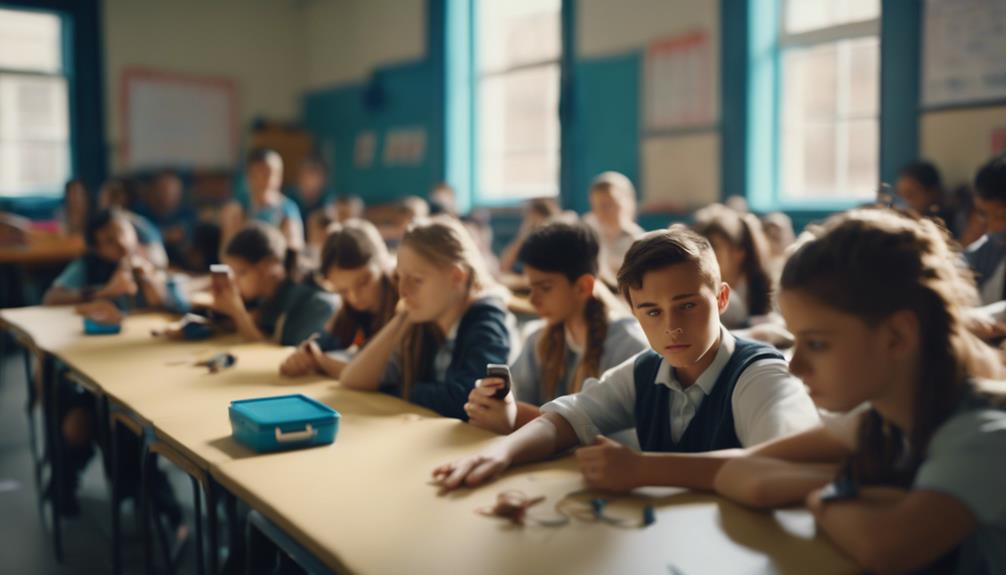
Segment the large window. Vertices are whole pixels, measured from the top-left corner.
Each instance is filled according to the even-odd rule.
[[[859,201],[873,199],[877,187],[879,155],[879,32],[880,0],[782,0],[778,43],[779,63],[777,131],[778,137],[778,202],[784,205]]]
[[[69,115],[67,69],[64,59],[64,30],[60,16],[48,13],[0,9],[0,195],[9,197],[48,196],[59,194],[70,174]]]
[[[474,0],[476,13],[474,41],[476,58],[476,177],[479,200],[489,203],[540,196],[556,196],[559,189],[559,159],[560,131],[558,109],[560,85],[561,25],[561,0]]]

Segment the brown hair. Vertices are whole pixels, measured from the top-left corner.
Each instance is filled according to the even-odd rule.
[[[386,246],[377,229],[372,223],[361,219],[351,219],[344,222],[330,225],[322,248],[320,272],[327,274],[332,268],[356,269],[373,264],[379,269],[382,296],[378,310],[373,313],[353,309],[345,301],[331,321],[330,331],[343,345],[350,346],[361,331],[367,340],[389,322],[394,315],[398,299],[398,289],[392,278],[391,259]]]
[[[303,274],[298,251],[288,247],[287,242],[283,235],[276,227],[257,221],[250,221],[231,238],[225,249],[225,255],[242,259],[251,264],[256,264],[264,260],[271,258],[281,263],[288,278],[298,282]]]
[[[571,284],[584,275],[598,276],[599,243],[595,231],[584,223],[552,222],[536,230],[529,235],[521,247],[518,258],[526,266],[549,273],[561,273]],[[607,335],[610,315],[615,312],[624,311],[624,307],[600,281],[595,281],[593,294],[587,301],[583,311],[587,326],[587,339],[583,356],[574,371],[568,393],[577,393],[586,378],[599,376],[604,345]],[[565,324],[558,323],[545,328],[536,348],[541,363],[542,399],[555,398],[557,383],[565,376],[566,360]]]
[[[768,245],[761,222],[753,213],[742,214],[722,204],[713,204],[697,211],[694,216],[693,230],[712,241],[713,236],[722,237],[731,244],[741,249],[745,255],[741,270],[747,285],[747,306],[749,315],[755,316],[764,315],[771,311],[772,282],[767,270],[768,252]]]
[[[872,409],[861,420],[856,449],[843,470],[861,483],[909,485],[922,461],[934,431],[948,419],[969,390],[971,378],[1000,376],[1001,366],[991,350],[963,326],[960,311],[976,301],[978,297],[944,231],[931,221],[885,209],[861,209],[834,217],[825,224],[821,236],[804,244],[786,263],[781,282],[783,290],[799,290],[829,307],[853,315],[873,326],[898,311],[909,310],[918,316],[922,364],[913,405],[913,429],[907,430],[908,449],[905,453],[905,430],[897,429]]]
[[[709,241],[701,236],[681,225],[673,225],[669,229],[647,232],[634,242],[626,254],[617,275],[618,289],[625,299],[631,303],[630,290],[642,288],[644,274],[681,263],[691,263],[696,265],[703,278],[714,291],[718,291],[721,282],[718,264]]]
[[[509,292],[495,281],[488,271],[482,254],[471,235],[457,219],[444,215],[418,221],[409,227],[400,245],[414,250],[425,260],[440,266],[459,265],[468,273],[466,290],[470,297],[499,296],[505,303],[509,297]],[[401,350],[402,362],[402,395],[407,398],[412,385],[431,369],[435,350],[444,340],[446,336],[433,321],[412,325],[403,337]]]

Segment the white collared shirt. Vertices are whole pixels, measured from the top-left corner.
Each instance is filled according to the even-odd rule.
[[[732,404],[736,433],[742,445],[747,447],[821,425],[818,413],[802,383],[789,373],[786,361],[779,359],[762,359],[751,364],[741,375],[733,391]],[[580,393],[561,397],[542,406],[542,412],[554,412],[565,418],[575,430],[581,443],[590,444],[598,434],[607,434],[635,427],[635,356],[606,372],[590,386],[585,383]],[[736,343],[729,331],[721,327],[721,344],[712,363],[691,386],[683,389],[666,360],[662,360],[654,384],[670,388],[671,437],[675,442],[679,441],[704,400],[711,392],[734,350]]]

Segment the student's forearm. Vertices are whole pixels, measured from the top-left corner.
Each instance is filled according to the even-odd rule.
[[[640,484],[648,486],[669,486],[708,491],[714,490],[714,480],[725,462],[744,454],[739,448],[698,454],[656,453],[646,452],[641,454],[640,471]]]
[[[145,278],[140,281],[140,286],[146,302],[149,307],[160,308],[165,306],[167,301],[167,290],[164,284],[153,280],[149,278]]]
[[[910,571],[925,565],[928,561],[919,562],[917,550],[899,548],[899,534],[903,533],[905,527],[893,521],[892,502],[871,501],[868,496],[868,490],[864,490],[859,500],[826,504],[817,514],[817,522],[833,542],[869,571],[881,573]],[[915,561],[911,560],[912,555],[916,557]],[[907,557],[909,564],[904,563]]]
[[[403,316],[399,315],[393,318],[353,359],[342,371],[340,378],[340,384],[351,389],[364,390],[377,390],[387,365],[396,347],[400,342],[408,325]]]
[[[838,466],[831,464],[817,464],[795,463],[754,456],[748,456],[724,461],[720,470],[715,477],[713,485],[718,493],[734,501],[754,508],[767,509],[802,503],[808,494],[832,481],[836,474]]]
[[[269,338],[262,332],[255,323],[250,314],[246,311],[232,318],[239,334],[244,338],[250,341],[265,341]]]
[[[545,460],[557,454],[567,450],[579,444],[579,440],[573,428],[562,416],[552,413],[542,415],[503,439],[503,446],[513,464],[527,463]]]
[[[319,359],[319,366],[324,373],[330,377],[338,379],[348,364],[341,360],[326,355],[325,357]]]
[[[46,306],[69,305],[79,303],[84,301],[83,291],[64,287],[54,286],[45,292],[42,304]]]
[[[515,423],[515,429],[519,429],[532,421],[541,415],[541,411],[538,407],[528,403],[517,401],[517,411]]]
[[[851,453],[851,449],[824,427],[818,427],[803,432],[766,442],[747,449],[749,455],[795,462],[820,463],[831,463],[841,461]]]

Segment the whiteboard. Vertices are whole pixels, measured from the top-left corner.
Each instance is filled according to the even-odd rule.
[[[923,104],[928,107],[985,102],[1006,99],[1006,0],[927,0],[925,7],[925,21],[923,33]]]
[[[123,131],[123,164],[128,169],[144,169],[166,167],[178,167],[202,169],[232,168],[236,161],[237,140],[235,92],[232,81],[226,79],[194,77],[170,73],[132,70],[123,74],[123,118],[121,123]]]

